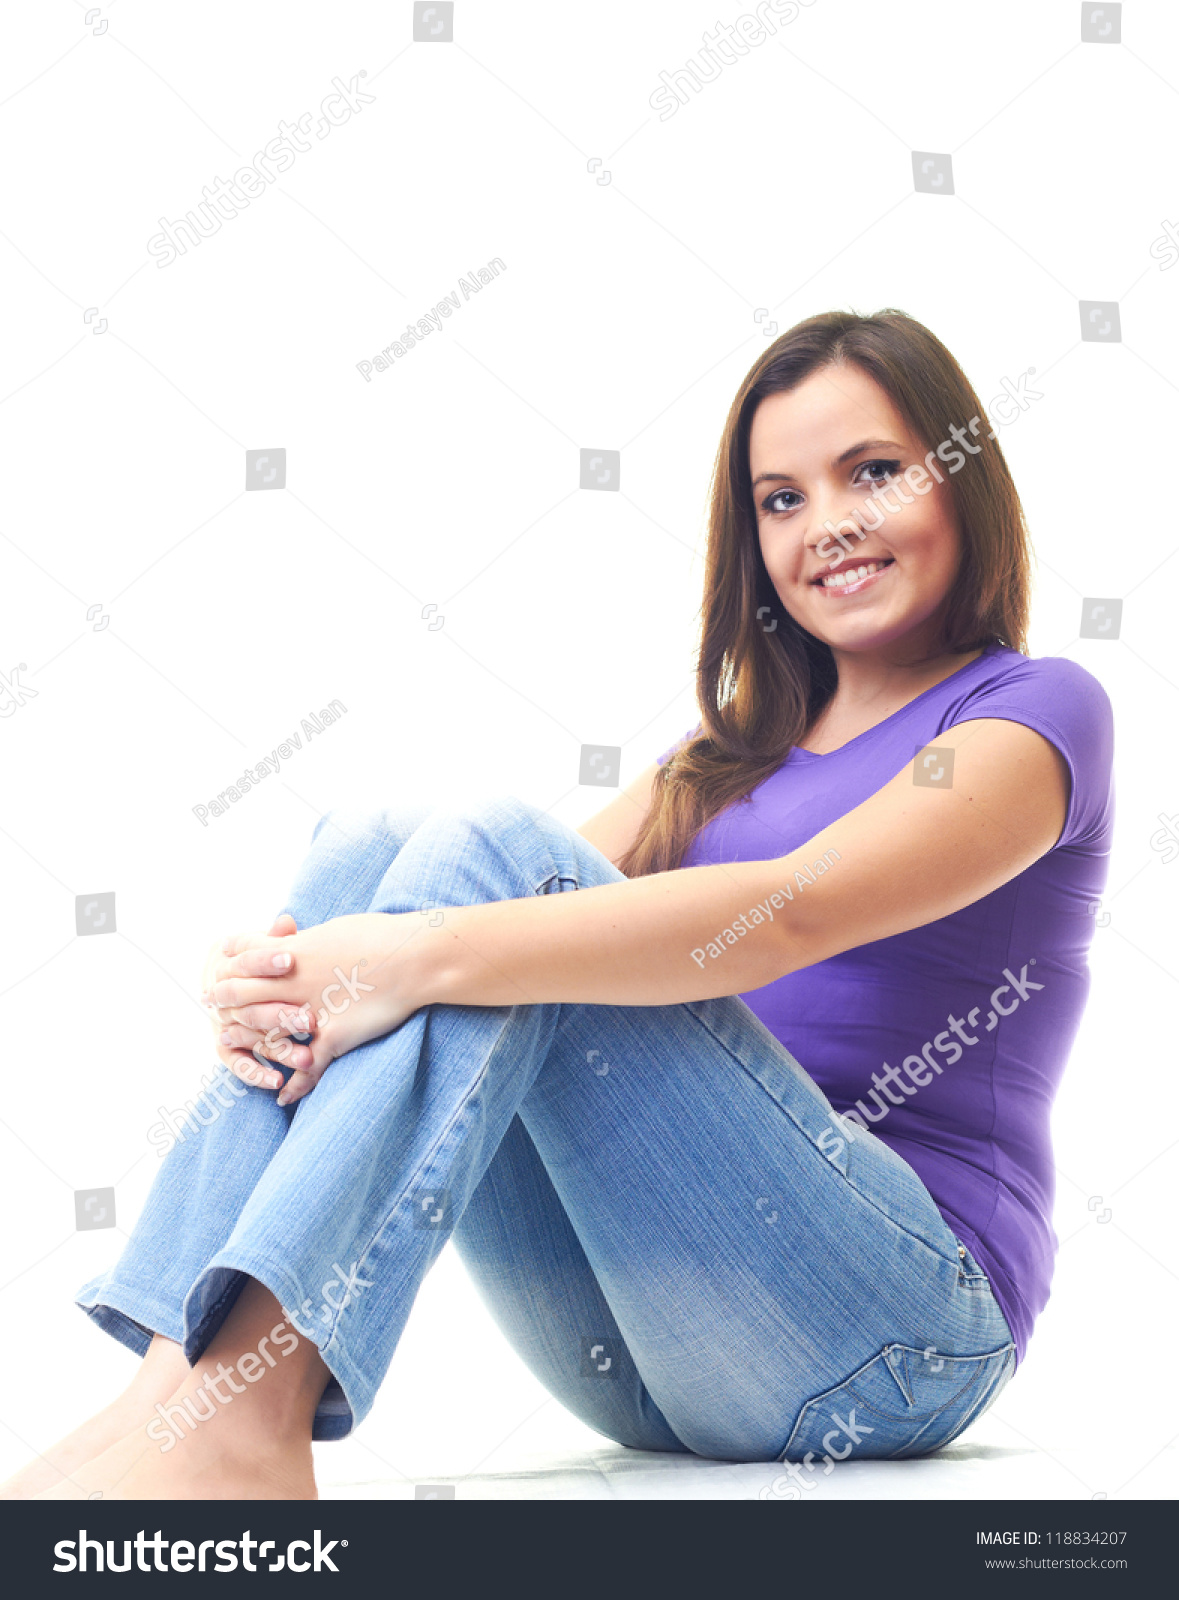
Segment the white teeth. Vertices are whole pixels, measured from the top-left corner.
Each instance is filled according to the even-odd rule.
[[[838,587],[859,581],[883,568],[887,564],[883,562],[874,562],[861,566],[857,569],[847,569],[843,572],[825,576],[822,580],[822,587]]]

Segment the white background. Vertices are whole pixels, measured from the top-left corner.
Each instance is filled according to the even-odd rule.
[[[708,475],[729,401],[770,331],[827,308],[907,309],[949,345],[986,403],[1031,366],[1042,398],[1001,433],[1038,553],[1031,653],[1067,655],[1100,678],[1116,707],[1118,820],[1108,891],[1092,949],[1093,995],[1057,1105],[1059,1261],[1053,1295],[1020,1374],[982,1425],[995,1465],[969,1492],[1002,1494],[1003,1460],[1034,1447],[1059,1495],[1173,1493],[1175,1398],[1168,1384],[1176,1319],[1173,912],[1178,870],[1149,841],[1179,803],[1173,733],[1179,702],[1174,606],[1179,275],[1149,253],[1178,204],[1179,14],[1165,3],[1125,5],[1121,45],[1082,43],[1076,2],[949,7],[931,0],[817,0],[661,122],[648,98],[740,4],[601,0],[592,8],[458,0],[453,43],[412,43],[412,4],[172,3],[31,1],[8,7],[1,69],[4,495],[0,535],[0,664],[36,692],[2,721],[3,1033],[0,1470],[46,1444],[125,1382],[135,1358],[86,1325],[70,1296],[121,1249],[159,1165],[146,1131],[211,1065],[196,981],[213,936],[270,921],[323,809],[514,792],[576,824],[611,796],[577,784],[581,743],[621,745],[623,783],[694,722],[692,659]],[[490,1472],[515,1449],[566,1450],[602,1442],[546,1396],[497,1334],[449,1249],[423,1289],[386,1386],[358,1439],[319,1451],[326,1480]],[[293,121],[363,69],[373,101],[305,153],[239,216],[162,270],[146,242]],[[332,699],[348,713],[224,816],[203,827],[192,813]],[[494,256],[507,269],[421,345],[367,384],[356,367]],[[621,492],[579,491],[579,448],[621,449]],[[116,1186],[117,1229],[75,1232],[74,1190]],[[953,153],[954,196],[913,193],[912,150]],[[116,891],[117,935],[77,938],[74,897]],[[1119,640],[1079,639],[1084,597],[1125,598]],[[1079,299],[1118,301],[1123,342],[1081,342]],[[285,448],[286,489],[246,493],[245,450]]]

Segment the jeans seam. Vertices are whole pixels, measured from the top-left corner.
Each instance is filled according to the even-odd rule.
[[[533,896],[551,893],[550,885],[555,882],[562,885],[569,884],[575,889],[581,889],[580,880],[576,877],[556,870],[542,879],[539,885],[533,888],[532,892]]]
[[[236,1299],[237,1295],[240,1295],[241,1290],[240,1286],[234,1293],[233,1288],[234,1279],[231,1279],[212,1304],[203,1308],[198,1326],[203,1325],[207,1325],[220,1312],[222,1308],[230,1298]],[[230,1271],[234,1273],[242,1274],[249,1276],[244,1269],[226,1267],[220,1270]],[[203,1268],[200,1276],[203,1276],[210,1270],[211,1262]],[[183,1343],[187,1345],[187,1329]],[[223,1315],[219,1321],[224,1322],[225,1318]],[[191,1294],[192,1285],[187,1293]],[[186,1302],[188,1297],[186,1294],[185,1298]],[[216,1330],[213,1336],[215,1337]]]
[[[154,1288],[138,1285],[128,1280],[115,1283],[111,1292],[121,1297],[124,1290],[135,1300],[142,1300],[152,1313],[152,1323],[141,1321],[139,1317],[106,1297],[108,1273],[103,1279],[102,1284],[95,1292],[98,1297],[89,1302],[75,1297],[75,1303],[92,1320],[96,1320],[95,1313],[101,1308],[143,1333],[148,1343],[155,1334],[172,1340],[173,1336],[154,1324],[167,1321],[168,1306],[156,1297]],[[181,1316],[181,1334],[183,1334],[183,1320]],[[145,1307],[137,1305],[137,1310],[142,1311]]]
[[[510,1013],[500,1033],[493,1042],[474,1080],[431,1146],[423,1155],[421,1161],[392,1200],[361,1252],[355,1269],[358,1273],[364,1270],[373,1249],[381,1240],[398,1208],[451,1135],[473,1098],[485,1083],[489,1061],[511,1021]],[[569,882],[576,889],[580,887],[578,879],[556,868],[544,877],[533,891],[534,896],[549,892],[549,884]],[[323,1350],[328,1350],[336,1339],[341,1319],[347,1304],[346,1300],[337,1310],[328,1327]],[[437,1008],[430,1006],[427,1010],[432,1011]]]
[[[994,1361],[1000,1354],[1003,1359],[981,1398],[976,1394],[971,1394],[966,1417],[960,1420],[951,1438],[934,1449],[940,1449],[951,1443],[978,1420],[992,1402],[997,1381],[1006,1369],[1014,1344],[1010,1341],[986,1356],[985,1360]],[[953,1402],[953,1400],[928,1419],[916,1439],[899,1448],[910,1450]],[[981,1361],[974,1378],[954,1399],[959,1400],[967,1390],[977,1390],[984,1370]]]
[[[839,1391],[848,1390],[867,1370],[878,1362],[882,1362],[896,1381],[896,1375],[887,1359],[888,1352],[895,1346],[890,1341],[845,1379],[811,1397],[803,1403],[786,1444],[776,1460],[784,1462],[810,1407]],[[984,1362],[993,1360],[1001,1354],[1004,1358],[1002,1370],[1014,1345],[1010,1341],[992,1351],[982,1352],[973,1357],[948,1357],[952,1360],[973,1360],[977,1363],[974,1375],[954,1396],[947,1399],[936,1411],[922,1414],[922,1426],[914,1439],[899,1447],[898,1450],[909,1450],[939,1417],[970,1389],[978,1385]],[[858,1402],[867,1413],[875,1414],[875,1409],[860,1397]]]
[[[493,1043],[475,1078],[452,1115],[403,1187],[397,1194],[365,1246],[358,1261],[357,1273],[364,1269],[370,1253],[387,1229],[398,1207],[444,1144],[477,1092],[486,1080],[489,1061],[511,1020],[510,1014],[499,1035]],[[346,1306],[340,1306],[330,1325],[327,1345],[335,1339],[340,1319]]]
[[[286,1317],[286,1308],[282,1305],[289,1291],[294,1302],[300,1286],[295,1280],[288,1265],[276,1262],[264,1252],[252,1250],[238,1252],[229,1250],[228,1241],[216,1255],[238,1255],[246,1264],[242,1266],[223,1261],[215,1270],[253,1277],[274,1294]],[[351,1418],[351,1433],[358,1425],[357,1406],[345,1383],[345,1375],[350,1385],[356,1373],[356,1366],[341,1349],[332,1350],[333,1337],[329,1336],[321,1345],[313,1336],[299,1333],[314,1344],[342,1394]],[[332,1364],[334,1358],[343,1355],[344,1377]],[[216,1307],[223,1303],[229,1292],[228,1288],[217,1298]],[[202,1276],[215,1266],[215,1255],[202,1271]],[[206,1312],[201,1321],[206,1321],[210,1313]],[[338,1435],[327,1434],[320,1437],[331,1438]],[[272,1283],[281,1286],[277,1292]]]
[[[369,1254],[385,1232],[398,1207],[451,1134],[474,1097],[486,1081],[488,1066],[505,1032],[510,1025],[516,1008],[514,1006],[480,1066],[478,1073],[431,1147],[423,1156],[421,1162],[391,1204],[363,1250],[356,1271],[363,1270]],[[549,893],[551,884],[571,884],[575,890],[580,889],[580,880],[575,876],[561,871],[557,866],[532,891],[534,896]],[[331,1324],[328,1343],[335,1338],[340,1318],[345,1307],[341,1306]]]
[[[853,1182],[846,1173],[840,1172],[780,1102],[735,1051],[715,1033],[706,1020],[694,1009],[690,1012],[719,1045],[759,1087],[813,1149],[822,1157],[824,1166],[830,1167],[841,1177],[858,1200],[869,1207],[892,1226],[919,1245],[944,1265],[958,1267],[958,1258],[944,1255],[933,1246],[899,1222]],[[805,1069],[798,1064],[799,1070],[805,1073]],[[937,1208],[930,1195],[930,1202]],[[914,1171],[918,1182],[922,1181]]]

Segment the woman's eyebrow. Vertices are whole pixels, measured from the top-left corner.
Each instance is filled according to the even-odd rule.
[[[894,441],[878,439],[867,439],[854,444],[833,460],[832,465],[839,466],[855,455],[867,449],[888,448],[903,452],[906,447]],[[755,489],[762,481],[786,481],[793,475],[782,473],[765,472],[758,476],[751,485],[751,489]]]

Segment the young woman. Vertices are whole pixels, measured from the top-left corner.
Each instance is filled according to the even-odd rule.
[[[22,1473],[9,1494],[146,1498],[313,1498],[311,1440],[343,1437],[369,1411],[422,1279],[450,1236],[502,1330],[552,1394],[600,1433],[635,1448],[787,1463],[795,1476],[846,1458],[919,1456],[947,1444],[989,1407],[1012,1376],[1048,1295],[1055,1245],[1049,1111],[1085,1003],[1092,908],[1104,885],[1111,823],[1111,707],[1097,681],[1069,660],[1024,655],[1029,562],[1019,498],[977,397],[950,353],[921,323],[890,312],[813,316],[765,349],[734,399],[716,460],[698,678],[701,723],[578,832],[514,798],[463,811],[323,817],[284,913],[267,934],[233,936],[206,964],[220,1076],[181,1129],[119,1263],[80,1292],[79,1305],[144,1360],[128,1391]]]

